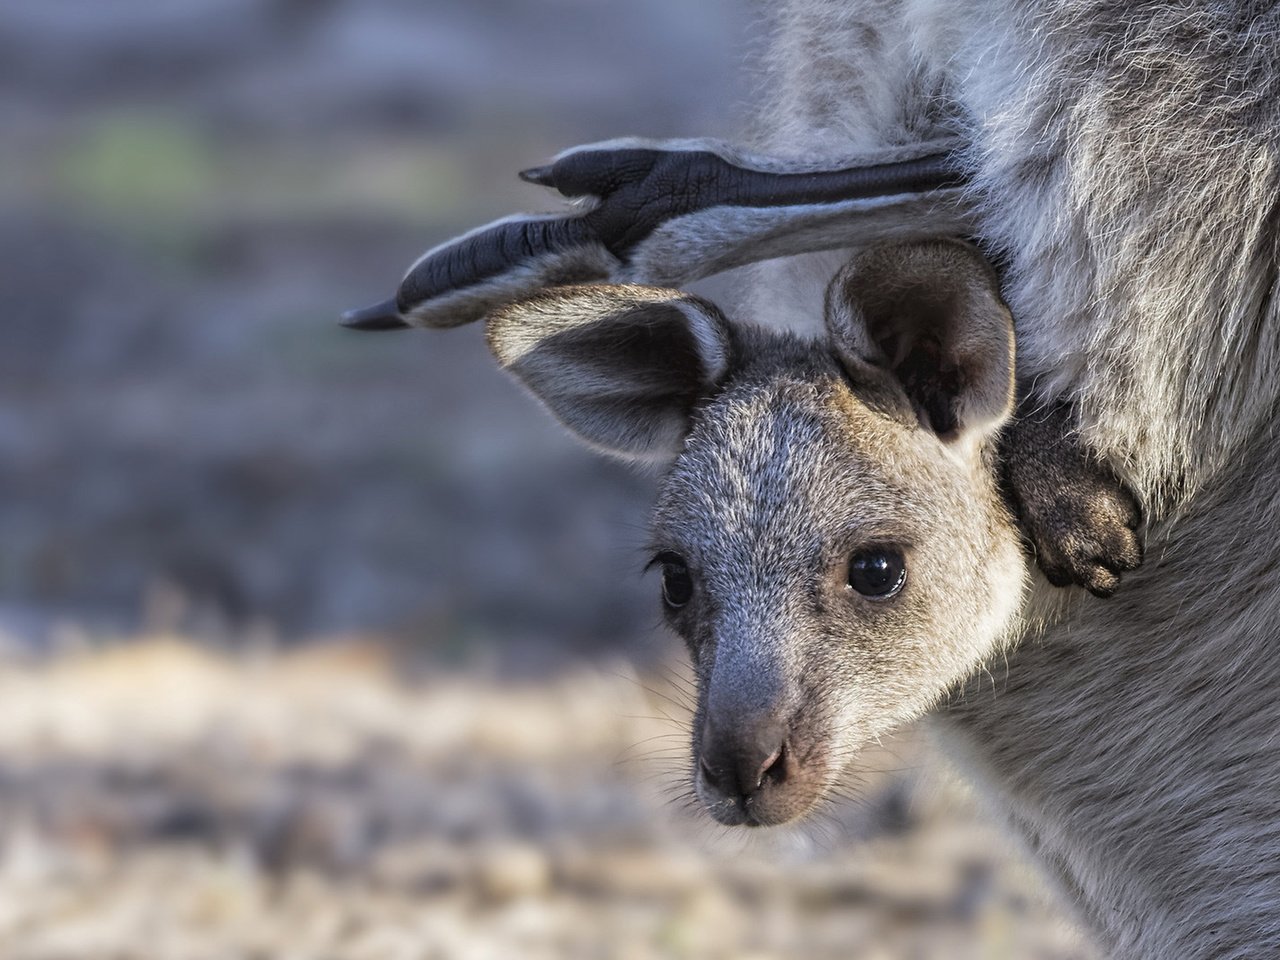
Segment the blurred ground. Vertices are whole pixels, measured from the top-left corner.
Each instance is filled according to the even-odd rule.
[[[734,136],[750,98],[745,64],[762,37],[750,4],[739,0],[428,0],[5,0],[0,10],[0,602],[0,957],[4,960],[397,960],[401,958],[1085,958],[1036,881],[908,735],[874,758],[856,793],[799,833],[721,835],[679,802],[685,731],[661,716],[685,697],[657,616],[656,586],[638,576],[651,481],[579,449],[493,368],[476,329],[372,336],[338,330],[340,310],[385,297],[420,250],[487,219],[549,203],[512,174],[568,145],[622,134]],[[315,636],[388,636],[387,644],[314,645]],[[146,633],[187,641],[103,641]]]
[[[575,670],[548,686],[429,671],[409,680],[378,645],[350,642],[283,654],[263,650],[229,659],[168,639],[65,655],[53,663],[0,666],[0,810],[0,951],[7,960],[226,960],[230,958],[365,960],[504,958],[701,958],[895,958],[1065,960],[1090,956],[1045,903],[1039,882],[978,817],[957,785],[918,769],[920,748],[909,735],[867,758],[857,802],[839,801],[805,829],[755,834],[717,830],[673,803],[684,747],[681,683],[673,673],[638,678],[628,667]]]

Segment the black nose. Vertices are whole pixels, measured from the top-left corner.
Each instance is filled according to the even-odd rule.
[[[727,727],[707,723],[704,728],[699,761],[702,775],[707,784],[721,794],[743,805],[767,786],[783,783],[787,778],[791,760],[787,746],[787,724],[770,719],[754,722],[743,722]]]

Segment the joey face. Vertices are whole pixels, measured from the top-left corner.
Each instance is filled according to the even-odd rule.
[[[1012,324],[990,269],[973,249],[955,241],[873,247],[855,256],[828,287],[825,336],[815,341],[731,326],[713,305],[676,291],[634,286],[555,287],[489,318],[488,341],[503,366],[532,390],[563,423],[591,445],[630,459],[669,462],[654,524],[654,551],[669,621],[690,648],[700,691],[693,733],[693,774],[698,794],[711,814],[725,824],[776,824],[800,816],[812,806],[864,742],[921,713],[998,649],[1018,606],[1025,569],[1017,535],[996,488],[992,450],[996,434],[1012,411]]]
[[[887,410],[850,378],[826,345],[776,341],[756,345],[760,360],[738,371],[699,415],[661,490],[653,533],[668,621],[688,644],[700,691],[693,731],[693,776],[698,795],[712,815],[723,823],[773,824],[805,814],[863,743],[922,713],[997,648],[1017,606],[1024,569],[1021,551],[982,451],[958,452],[903,409]]]

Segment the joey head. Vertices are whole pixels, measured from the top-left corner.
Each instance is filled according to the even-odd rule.
[[[925,711],[1005,643],[1018,613],[1028,566],[1019,529],[1002,493],[998,441],[1015,408],[1013,325],[990,268],[972,247],[952,240],[868,248],[841,269],[826,292],[825,335],[816,339],[732,324],[711,304],[681,292],[641,286],[556,287],[499,311],[488,320],[488,341],[503,366],[528,386],[564,424],[593,446],[623,457],[666,464],[653,525],[653,565],[660,569],[666,618],[688,645],[698,682],[691,769],[698,795],[715,819],[727,824],[777,824],[802,815],[818,801],[862,744]]]

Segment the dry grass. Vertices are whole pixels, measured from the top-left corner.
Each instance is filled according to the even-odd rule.
[[[676,801],[683,748],[678,683],[586,671],[545,685],[503,683],[472,675],[428,675],[404,682],[376,643],[345,643],[288,654],[221,656],[178,641],[153,640],[0,668],[0,810],[0,955],[9,960],[268,958],[275,960],[394,960],[414,958],[1086,958],[1089,953],[1046,901],[1034,876],[978,817],[960,789],[920,769],[921,751],[910,736],[869,760],[857,800],[841,803],[801,830],[748,835],[717,830]]]

